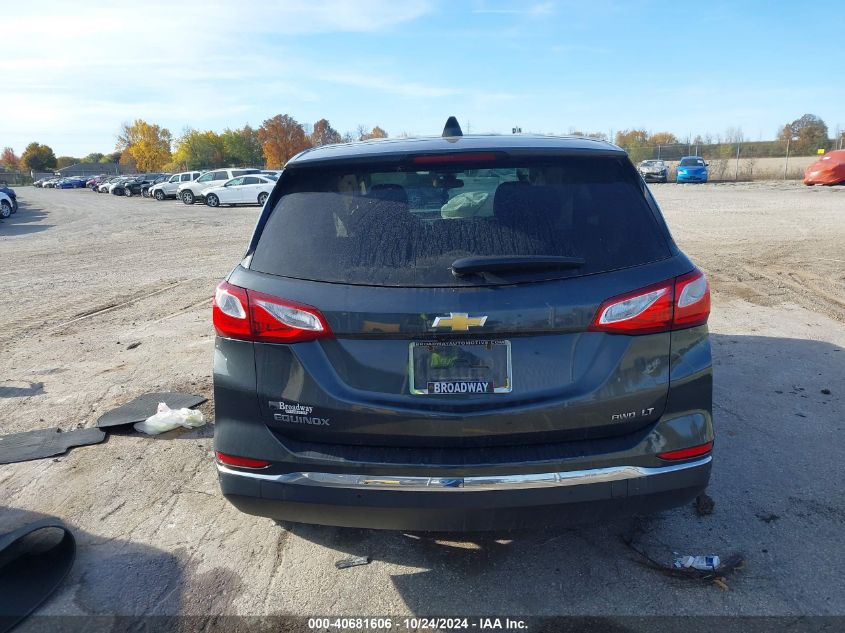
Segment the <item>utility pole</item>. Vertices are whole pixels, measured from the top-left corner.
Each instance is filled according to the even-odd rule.
[[[790,134],[787,139],[787,144],[785,162],[783,179],[786,180],[787,176],[787,172],[789,155],[789,149],[792,135]]]
[[[736,158],[735,179],[736,182],[738,180],[739,162],[741,143],[738,143]]]

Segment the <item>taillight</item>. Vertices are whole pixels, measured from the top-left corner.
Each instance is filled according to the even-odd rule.
[[[673,279],[610,298],[601,304],[588,330],[625,334],[645,334],[675,330],[701,325],[707,322],[710,310],[709,284],[701,271],[696,270]]]
[[[331,336],[331,331],[322,314],[315,308],[262,293],[238,287],[224,281],[217,288],[213,303],[213,321],[216,332],[222,337],[244,340],[277,343],[291,343],[304,342]]]
[[[245,340],[252,340],[252,331],[248,311],[249,303],[246,290],[223,281],[217,287],[213,301],[213,322],[215,329],[219,335],[224,337]]]
[[[216,457],[217,461],[225,465],[241,468],[260,469],[268,467],[271,463],[265,460],[261,460],[230,455],[216,451]]]
[[[713,447],[713,441],[703,444],[683,449],[658,453],[657,457],[664,460],[679,460],[702,456],[711,452]]]

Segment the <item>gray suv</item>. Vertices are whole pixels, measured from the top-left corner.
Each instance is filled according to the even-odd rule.
[[[653,512],[689,502],[708,485],[713,446],[711,353],[706,324],[711,306],[708,282],[674,242],[654,199],[622,149],[597,140],[538,136],[462,136],[455,123],[441,137],[356,143],[308,149],[288,162],[259,219],[245,256],[218,288],[213,301],[216,464],[223,495],[244,512],[285,521],[404,530],[484,530],[603,520],[617,515]]]

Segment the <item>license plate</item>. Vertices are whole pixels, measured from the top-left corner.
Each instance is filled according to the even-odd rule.
[[[409,374],[410,391],[414,394],[449,395],[495,393],[508,393],[512,391],[510,341],[500,340],[446,341],[423,341],[410,343]]]

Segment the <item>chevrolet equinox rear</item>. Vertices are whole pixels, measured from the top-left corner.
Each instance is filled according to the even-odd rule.
[[[463,136],[454,128],[435,138],[374,141],[309,149],[290,161],[264,207],[245,256],[217,290],[213,304],[216,462],[223,494],[242,511],[279,520],[341,526],[444,531],[499,529],[602,520],[618,515],[648,513],[686,503],[707,487],[713,442],[711,353],[706,324],[710,308],[709,282],[674,243],[656,203],[626,154],[614,145],[589,139],[536,136]]]

